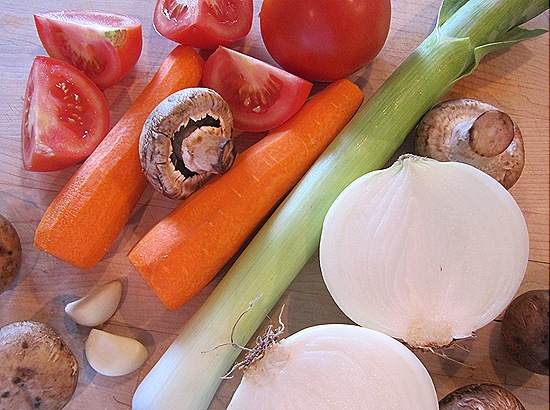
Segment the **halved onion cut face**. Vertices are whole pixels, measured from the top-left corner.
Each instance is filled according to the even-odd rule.
[[[355,325],[337,324],[328,324],[306,328],[271,346],[262,358],[244,371],[243,378],[227,409],[251,410],[346,409],[378,409],[407,410],[411,409],[438,410],[436,392],[429,374],[418,358],[404,345],[384,334]]]
[[[496,318],[512,300],[524,276],[529,252],[529,241],[526,223],[521,210],[510,193],[491,177],[471,166],[453,162],[442,162],[406,154],[389,168],[364,175],[348,186],[335,201],[326,216],[320,242],[320,260],[323,277],[330,293],[343,312],[356,323],[402,340],[413,347],[442,347],[457,339],[467,337]]]

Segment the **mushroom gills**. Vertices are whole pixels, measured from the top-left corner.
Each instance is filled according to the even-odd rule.
[[[415,142],[415,150],[418,155],[425,156],[441,161],[449,161],[462,162],[478,168],[491,176],[498,181],[507,189],[511,188],[518,180],[522,172],[525,160],[523,139],[519,128],[507,114],[490,104],[476,100],[464,98],[456,100],[445,101],[438,104],[425,114],[416,129]]]
[[[231,137],[233,129],[233,118],[230,108],[220,95],[211,89],[198,87],[181,90],[173,94],[159,104],[152,112],[146,121],[140,138],[139,149],[141,165],[148,180],[157,191],[172,199],[185,199],[216,174],[223,174],[231,168],[237,155],[235,143]]]
[[[221,127],[220,120],[208,115],[197,121],[192,119],[175,133],[172,142],[172,154],[170,158],[176,169],[188,178],[204,172],[212,172],[218,174],[222,174],[228,171],[231,167],[235,158],[235,145],[233,140],[225,138],[215,131]]]

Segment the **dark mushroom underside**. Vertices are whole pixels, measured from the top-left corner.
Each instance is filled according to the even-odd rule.
[[[221,127],[220,120],[216,119],[209,115],[206,116],[197,121],[191,119],[187,125],[180,128],[174,135],[172,139],[172,153],[169,160],[174,164],[176,170],[182,173],[187,178],[191,177],[197,174],[197,173],[188,169],[183,160],[182,155],[182,146],[183,140],[193,133],[196,130],[205,126],[220,128]]]

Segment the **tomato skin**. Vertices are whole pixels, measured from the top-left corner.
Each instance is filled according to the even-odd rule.
[[[389,33],[391,14],[391,0],[264,0],[259,14],[261,35],[267,50],[275,61],[286,70],[311,81],[328,82],[347,77],[372,61],[380,52]]]
[[[60,11],[34,15],[35,24],[41,41],[49,56],[68,62],[88,75],[97,85],[100,89],[104,90],[112,86],[129,74],[139,59],[142,49],[142,29],[141,22],[137,19],[122,15],[87,11]]]
[[[43,172],[60,170],[76,164],[88,157],[109,131],[110,123],[110,115],[107,101],[103,93],[85,74],[66,62],[49,57],[37,56],[34,61],[29,74],[25,95],[21,134],[22,138],[22,152],[23,166],[26,170]]]
[[[258,132],[271,130],[284,122],[294,115],[304,104],[312,88],[311,83],[288,72],[247,55],[224,47],[220,47],[206,60],[203,71],[203,85],[216,91],[228,102],[233,114],[235,128],[245,131]]]
[[[251,29],[253,17],[254,0],[157,0],[154,12],[154,27],[160,35],[178,43],[204,49],[214,49],[220,45],[227,45],[245,37]]]

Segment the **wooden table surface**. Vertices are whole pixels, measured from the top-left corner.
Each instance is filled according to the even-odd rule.
[[[120,0],[113,2],[94,0],[36,0],[16,1],[0,0],[0,77],[2,92],[0,101],[0,210],[15,226],[21,237],[24,257],[21,271],[13,284],[0,295],[0,326],[13,321],[30,319],[49,323],[59,332],[76,356],[81,368],[77,390],[67,409],[129,409],[136,386],[156,362],[223,275],[223,270],[206,289],[182,308],[172,312],[165,309],[126,259],[127,252],[146,231],[176,206],[177,202],[165,199],[148,188],[127,225],[106,257],[94,268],[84,272],[33,248],[34,231],[46,208],[77,167],[50,173],[33,173],[22,170],[20,150],[20,128],[24,91],[29,70],[35,55],[45,55],[33,24],[33,13],[47,11],[76,8],[124,13],[140,18],[143,23],[144,46],[142,55],[133,72],[119,84],[106,91],[114,124],[140,92],[175,44],[159,36],[152,27],[153,1]],[[536,288],[548,288],[549,260],[549,73],[548,34],[487,56],[474,74],[458,82],[445,99],[463,97],[477,98],[493,104],[508,112],[521,128],[525,140],[526,165],[521,178],[511,191],[525,215],[530,235],[530,256],[527,272],[519,293]],[[474,382],[490,382],[502,384],[516,394],[528,409],[548,409],[548,377],[534,374],[518,366],[505,352],[500,332],[500,321],[496,320],[477,332],[477,337],[463,342],[464,348],[447,351],[453,361],[428,353],[417,353],[432,375],[439,398],[460,386]],[[83,348],[89,329],[74,324],[64,314],[64,305],[101,284],[118,277],[124,278],[125,287],[121,307],[112,319],[104,325],[104,330],[138,339],[147,347],[150,357],[138,371],[124,377],[107,377],[96,373],[86,362]],[[394,0],[391,30],[383,51],[371,65],[353,76],[368,97],[433,29],[440,0]],[[349,322],[332,301],[321,279],[317,257],[313,257],[284,295],[276,309],[283,303],[287,305],[285,319],[289,333],[317,324],[332,322]],[[236,44],[235,48],[271,62],[260,39],[258,21],[256,17],[252,30],[245,40]],[[238,382],[238,377],[223,383],[211,406],[212,409],[224,408]],[[548,28],[548,11],[528,27]],[[410,136],[399,152],[411,151]],[[245,134],[240,142],[244,146],[252,141]],[[256,0],[256,15],[261,1]]]

